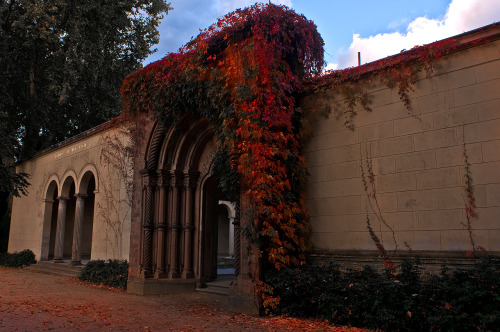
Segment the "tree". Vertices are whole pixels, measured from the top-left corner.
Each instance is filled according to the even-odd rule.
[[[139,69],[143,60],[154,51],[150,48],[158,42],[159,34],[157,28],[160,20],[171,8],[169,3],[163,0],[122,0],[118,1],[98,0],[0,0],[0,193],[22,194],[27,187],[27,175],[14,173],[14,163],[30,158],[37,152],[54,144],[93,127],[121,114],[121,104],[120,87],[125,76]]]
[[[8,162],[24,160],[31,157],[38,151],[119,115],[121,111],[120,87],[125,76],[141,67],[141,62],[152,52],[151,47],[158,42],[158,22],[170,8],[170,4],[161,0],[125,0],[121,1],[91,0],[78,1],[62,0],[12,0],[0,2],[0,43],[2,50],[0,54],[0,89],[1,145],[2,168],[8,168]],[[2,175],[1,191],[7,186],[13,191],[15,187],[7,184],[6,178]]]

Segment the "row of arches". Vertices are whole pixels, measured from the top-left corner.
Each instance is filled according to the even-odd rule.
[[[95,196],[98,186],[97,169],[92,165],[88,165],[82,169],[78,177],[74,171],[69,170],[64,173],[61,181],[55,173],[49,177],[44,192],[44,213],[41,254],[40,260],[53,260],[58,263],[71,258],[72,265],[79,265],[83,259],[90,259],[92,247],[92,240],[94,217]]]

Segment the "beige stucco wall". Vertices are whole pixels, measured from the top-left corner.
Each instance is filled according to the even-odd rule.
[[[47,233],[50,235],[50,229],[47,230],[46,201],[49,184],[55,182],[57,186],[57,196],[61,196],[61,187],[69,175],[74,179],[77,194],[84,174],[94,174],[96,184],[92,234],[91,259],[129,259],[131,200],[131,188],[127,188],[131,178],[132,173],[131,159],[127,158],[127,153],[125,147],[130,146],[130,140],[126,128],[116,125],[107,129],[99,128],[95,129],[64,142],[57,147],[48,150],[36,157],[18,166],[18,172],[29,172],[31,185],[28,189],[29,194],[13,200],[8,252],[19,251],[25,249],[33,250],[37,258],[41,259],[42,247],[48,245]],[[75,218],[68,215],[69,219]],[[87,221],[91,216],[86,216]],[[57,211],[52,212],[57,215]]]
[[[464,184],[465,166],[463,143],[464,138],[469,159],[477,207],[477,217],[471,220],[475,243],[489,251],[500,251],[500,53],[500,41],[495,41],[443,57],[431,77],[427,79],[424,72],[420,75],[414,91],[410,93],[414,116],[410,115],[399,98],[396,88],[386,88],[377,78],[362,86],[369,91],[371,113],[359,110],[354,119],[355,129],[351,131],[343,126],[345,118],[339,113],[331,114],[327,120],[316,114],[309,115],[312,137],[306,148],[306,157],[311,176],[307,191],[311,220],[313,245],[316,250],[377,250],[367,230],[366,217],[368,211],[373,228],[387,249],[395,249],[392,233],[376,216],[377,208],[373,198],[371,209],[362,184],[360,160],[371,152],[375,177],[376,195],[382,217],[394,231],[398,249],[407,250],[405,243],[414,250],[447,251],[471,251],[470,237],[461,223],[466,221]],[[337,111],[345,110],[344,97],[331,90]],[[307,110],[311,105],[307,97],[302,108]],[[308,98],[324,98],[322,93]],[[364,173],[368,169],[364,161]]]

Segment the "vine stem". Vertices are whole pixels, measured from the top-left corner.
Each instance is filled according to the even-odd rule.
[[[398,247],[397,241],[395,235],[394,229],[389,225],[383,216],[376,194],[375,175],[373,171],[373,162],[372,158],[367,146],[365,146],[366,152],[366,156],[365,161],[368,172],[368,178],[370,183],[371,189],[371,193],[368,189],[366,182],[365,174],[363,166],[363,157],[360,151],[360,164],[362,179],[366,196],[371,209],[381,224],[385,226],[390,230],[392,234],[392,238],[395,245],[395,251],[397,251]]]

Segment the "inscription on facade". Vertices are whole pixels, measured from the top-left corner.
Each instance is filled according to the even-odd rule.
[[[67,148],[66,148],[59,152],[55,153],[54,158],[55,159],[61,158],[68,155],[76,152],[82,149],[85,149],[87,146],[86,142],[82,143],[79,143]]]

